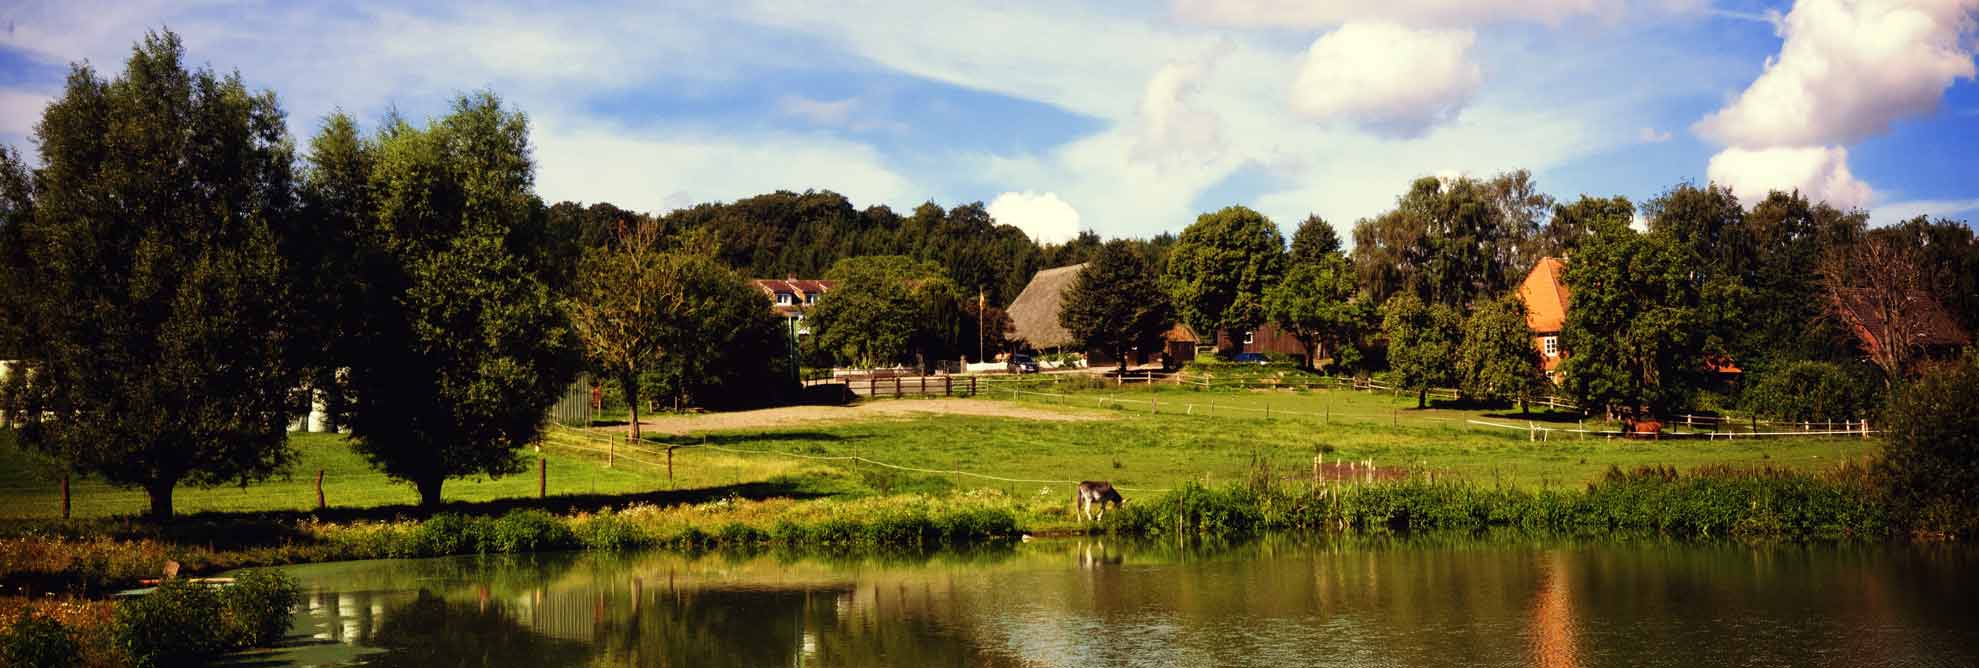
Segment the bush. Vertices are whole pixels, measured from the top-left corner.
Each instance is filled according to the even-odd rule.
[[[432,516],[420,524],[396,551],[407,557],[451,555],[482,551],[486,532],[485,521],[453,513],[441,513]]]
[[[21,668],[63,668],[79,664],[80,645],[71,632],[57,620],[37,614],[30,613],[19,617],[0,637],[0,664]]]
[[[635,524],[607,510],[577,523],[573,530],[577,541],[587,549],[608,550],[624,550],[648,546],[653,543],[653,538]]]
[[[1837,421],[1861,419],[1873,412],[1880,383],[1858,368],[1817,361],[1800,361],[1764,371],[1743,394],[1742,403],[1747,410],[1770,419],[1789,421]]]
[[[1920,378],[1898,389],[1887,410],[1886,427],[1890,433],[1879,474],[1899,522],[1915,532],[1969,536],[1979,533],[1979,474],[1979,364],[1969,358],[1959,363],[1928,369]]]
[[[233,585],[220,590],[220,598],[225,611],[228,638],[235,647],[265,646],[280,640],[292,626],[294,608],[302,599],[300,586],[293,578],[276,570],[253,569],[239,573]]]
[[[481,551],[507,553],[529,552],[570,548],[577,544],[576,537],[570,528],[556,518],[543,511],[533,510],[515,510],[490,523]]]
[[[228,644],[222,634],[222,604],[218,594],[211,588],[174,579],[165,581],[151,593],[119,605],[115,617],[114,643],[131,659],[133,667],[143,668],[197,665],[225,650]]]

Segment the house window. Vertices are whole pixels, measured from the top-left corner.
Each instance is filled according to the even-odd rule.
[[[1254,336],[1255,332],[1251,331],[1246,331],[1243,340],[1244,345],[1254,345]]]
[[[791,305],[793,302],[793,296],[787,293],[779,293],[777,296],[777,303],[780,305]]]
[[[1544,354],[1548,357],[1558,357],[1558,336],[1546,336],[1542,338]]]
[[[817,301],[817,293],[806,294],[805,301],[806,304],[815,304]]]

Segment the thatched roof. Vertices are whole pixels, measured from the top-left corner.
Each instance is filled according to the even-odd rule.
[[[1007,309],[1015,330],[1013,338],[1021,339],[1034,348],[1056,348],[1074,344],[1071,334],[1058,322],[1065,294],[1074,284],[1085,264],[1079,264],[1042,270],[1036,273],[1028,284]]]

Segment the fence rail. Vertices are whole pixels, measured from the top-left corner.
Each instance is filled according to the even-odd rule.
[[[941,396],[975,396],[978,391],[978,379],[974,376],[942,376],[897,376],[885,378],[848,378],[842,379],[848,393],[855,396],[874,398],[926,397]]]

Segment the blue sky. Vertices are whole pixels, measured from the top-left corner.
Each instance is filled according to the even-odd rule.
[[[1244,203],[1289,227],[1316,212],[1342,229],[1387,208],[1413,177],[1532,169],[1542,189],[1560,198],[1620,194],[1641,201],[1682,180],[1729,183],[1745,198],[1792,187],[1839,206],[1866,208],[1878,224],[1919,212],[1963,218],[1978,212],[1979,91],[1973,86],[1976,0],[1384,0],[1179,0],[1143,3],[709,2],[657,4],[596,1],[572,3],[34,2],[0,8],[0,140],[32,152],[31,127],[73,61],[115,71],[145,29],[168,26],[183,35],[192,61],[234,71],[281,96],[299,144],[336,108],[373,122],[394,107],[414,119],[435,113],[460,91],[491,88],[531,116],[541,195],[653,211],[783,189],[839,190],[860,205],[987,202],[998,217],[1051,241],[1088,228],[1113,237],[1178,231],[1202,211]]]

